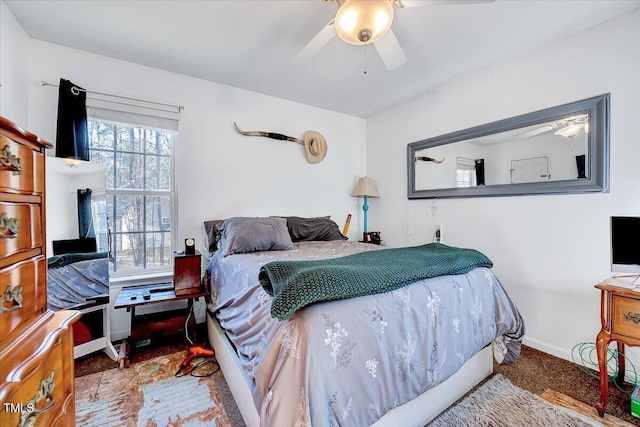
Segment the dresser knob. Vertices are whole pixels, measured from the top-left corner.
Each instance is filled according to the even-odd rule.
[[[20,163],[20,159],[15,155],[11,154],[9,146],[5,145],[0,153],[0,170],[7,170],[11,171],[13,175],[20,175],[22,171]]]
[[[629,312],[624,316],[624,320],[628,322],[631,321],[632,321],[636,324],[640,323],[640,313],[635,313]]]
[[[47,377],[42,379],[36,396],[35,396],[27,403],[27,408],[33,408],[33,411],[23,411],[21,417],[19,427],[35,426],[37,416],[49,410],[54,407],[56,402],[53,396],[53,390],[55,385],[54,380],[54,371],[52,370]],[[37,404],[43,401],[49,403],[41,409],[36,408]]]
[[[16,238],[18,234],[18,218],[9,218],[5,211],[0,216],[0,238]]]
[[[22,284],[14,287],[7,286],[1,301],[0,302],[0,315],[4,312],[11,312],[16,311],[22,308],[23,294],[23,289]],[[13,304],[9,307],[5,307],[5,303],[10,303]]]

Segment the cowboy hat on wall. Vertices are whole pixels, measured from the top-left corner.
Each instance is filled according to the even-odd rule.
[[[318,132],[312,130],[305,132],[304,139],[301,139],[277,133],[258,131],[242,131],[234,121],[234,127],[240,134],[250,136],[260,136],[278,140],[284,140],[298,143],[304,146],[308,163],[315,164],[320,162],[325,158],[327,151],[327,144],[325,138]]]

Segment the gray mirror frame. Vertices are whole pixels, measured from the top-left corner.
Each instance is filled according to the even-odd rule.
[[[439,136],[408,144],[407,157],[408,199],[510,196],[523,195],[604,192],[609,192],[609,130],[610,94],[603,95],[530,113]],[[589,178],[581,179],[535,183],[493,185],[458,188],[415,190],[415,159],[417,151],[429,148],[538,124],[577,113],[589,113],[588,163],[587,168]]]

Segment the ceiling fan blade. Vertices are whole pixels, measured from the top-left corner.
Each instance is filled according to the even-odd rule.
[[[403,5],[400,7],[411,7],[433,5],[452,5],[463,4],[486,3],[492,3],[496,0],[402,0],[399,2]]]
[[[385,35],[374,43],[375,46],[387,69],[388,70],[394,70],[406,63],[407,59],[392,29],[389,29]]]
[[[292,60],[291,59],[291,64],[296,65],[300,65],[306,62],[318,53],[324,46],[330,42],[337,33],[336,32],[334,24],[335,20],[333,18]]]
[[[549,132],[555,129],[556,127],[552,125],[547,124],[538,128],[527,131],[520,134],[516,135],[516,139],[523,139],[528,138],[544,133]]]

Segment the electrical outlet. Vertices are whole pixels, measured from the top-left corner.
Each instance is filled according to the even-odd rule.
[[[439,224],[434,235],[434,241],[437,243],[442,243],[443,237],[442,229],[442,225],[440,224]]]

